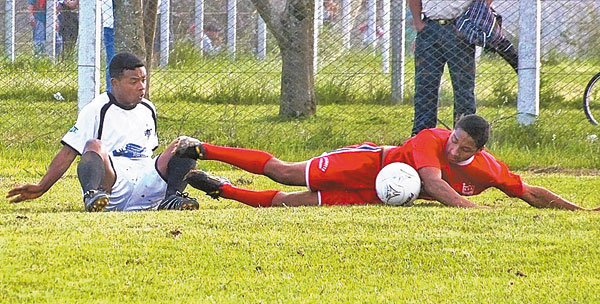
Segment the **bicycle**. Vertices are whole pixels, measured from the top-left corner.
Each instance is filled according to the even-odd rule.
[[[583,101],[583,108],[586,115],[590,123],[594,125],[598,125],[598,123],[594,117],[593,113],[597,114],[600,113],[600,73],[598,73],[589,81],[584,92]]]

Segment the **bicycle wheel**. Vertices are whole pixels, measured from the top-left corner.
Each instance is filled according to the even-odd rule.
[[[598,125],[598,123],[595,119],[593,114],[597,114],[600,115],[600,72],[591,79],[586,88],[584,92],[584,103],[583,105],[584,111],[589,121],[594,125]]]

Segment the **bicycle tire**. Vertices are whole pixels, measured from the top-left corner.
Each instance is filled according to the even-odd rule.
[[[600,107],[600,100],[593,100],[596,94],[600,93],[600,73],[598,73],[589,81],[584,92],[583,101],[583,108],[589,122],[594,125],[598,125],[598,123],[594,117],[592,108],[595,107],[597,108]]]

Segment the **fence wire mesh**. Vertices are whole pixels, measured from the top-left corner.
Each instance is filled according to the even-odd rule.
[[[414,116],[415,90],[415,52],[419,51],[417,32],[408,7],[406,13],[404,77],[401,99],[393,98],[390,74],[396,63],[390,53],[390,7],[396,0],[325,0],[314,5],[317,34],[314,68],[314,83],[316,98],[316,115],[310,118],[287,118],[279,115],[282,83],[282,57],[280,45],[250,0],[190,0],[174,1],[162,0],[159,4],[151,75],[150,98],[158,107],[160,134],[164,143],[181,134],[192,135],[208,141],[218,138],[222,144],[242,144],[269,149],[272,141],[285,142],[295,138],[303,138],[308,146],[315,138],[330,138],[332,147],[363,141],[371,141],[383,144],[398,144],[411,135]],[[0,71],[0,139],[8,146],[14,143],[56,142],[74,123],[77,113],[77,37],[71,36],[77,32],[77,1],[57,0],[6,0],[0,13],[3,48]],[[541,1],[541,79],[539,124],[552,126],[544,137],[564,136],[565,142],[576,138],[591,145],[597,145],[590,137],[598,130],[588,123],[581,108],[583,91],[590,78],[600,70],[600,31],[595,25],[600,13],[600,1],[596,0]],[[494,52],[476,47],[475,95],[477,112],[490,119],[497,128],[512,128],[517,114],[517,75],[510,65]],[[439,116],[434,125],[452,127],[455,100],[450,72],[446,66],[438,88],[435,82],[423,84],[434,94],[439,94]],[[519,40],[519,0],[495,0],[492,5],[503,18],[503,32],[516,48]],[[281,138],[274,139],[266,135],[291,126],[295,132],[288,132]],[[42,126],[43,132],[32,132],[29,119],[23,117],[36,117],[36,125]],[[106,45],[102,43],[101,73],[104,80]],[[452,5],[453,1],[437,1],[437,6]],[[274,6],[285,5],[286,1],[273,1]],[[105,91],[106,81],[102,80],[101,91]],[[430,19],[439,27],[447,26]],[[54,16],[50,7],[57,8]],[[437,102],[428,98],[430,104]]]

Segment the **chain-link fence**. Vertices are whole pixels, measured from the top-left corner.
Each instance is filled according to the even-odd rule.
[[[428,54],[424,74],[443,65],[431,66],[432,58],[448,62],[439,84],[429,82],[436,77],[415,77],[415,61],[420,66],[419,53],[442,49],[441,42],[453,43],[454,25],[445,25],[455,15],[444,15],[461,1],[431,1],[439,10],[424,5],[425,28],[417,38],[414,21],[408,8],[404,16],[397,16],[389,9],[401,0],[319,0],[314,7],[318,37],[315,41],[314,83],[316,99],[316,116],[306,119],[289,119],[280,116],[280,94],[282,86],[282,60],[279,43],[250,0],[187,0],[167,2],[162,0],[158,8],[150,91],[150,99],[158,106],[160,135],[165,142],[180,134],[193,135],[209,141],[218,138],[222,144],[245,144],[268,149],[274,139],[266,135],[291,126],[298,133],[288,132],[278,142],[300,137],[308,144],[316,137],[330,137],[332,147],[366,140],[384,144],[397,144],[411,135],[416,102],[428,111],[438,105],[437,125],[452,127],[455,100],[451,77],[461,91],[456,98],[457,108],[461,110],[470,90],[474,93],[477,111],[494,122],[496,129],[512,129],[517,111],[517,73],[495,52],[477,47],[475,53],[476,71],[452,62],[452,57],[463,56],[464,46],[446,49],[446,53]],[[5,0],[4,9],[0,11],[3,52],[0,69],[0,139],[20,142],[57,141],[75,121],[77,110],[77,55],[76,38],[69,36],[77,26],[72,17],[77,11],[71,0]],[[538,123],[547,126],[549,131],[538,136],[564,136],[564,144],[579,139],[590,146],[598,144],[587,139],[597,131],[585,119],[581,106],[582,93],[589,79],[600,70],[600,30],[594,25],[600,14],[600,1],[596,0],[541,1],[541,85]],[[406,19],[401,97],[394,96],[392,73],[398,66],[390,43],[395,39],[390,19]],[[493,7],[503,18],[503,33],[517,47],[519,39],[519,0],[496,0]],[[45,131],[39,134],[30,132],[31,121],[18,118],[23,111],[35,116]],[[104,79],[106,45],[102,43],[102,78]],[[475,86],[469,90],[469,73],[473,74]],[[51,27],[53,15],[56,19],[54,40]],[[270,1],[276,6],[283,6],[287,1]],[[109,26],[104,22],[104,43]],[[415,94],[415,85],[421,86],[422,93]],[[473,46],[467,46],[465,55],[471,53]],[[56,6],[55,13],[43,7]],[[105,81],[101,80],[101,92],[105,87]],[[108,17],[104,5],[103,19]],[[47,25],[38,25],[44,18]]]

